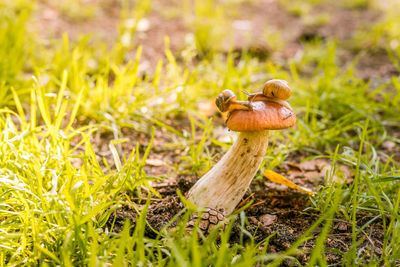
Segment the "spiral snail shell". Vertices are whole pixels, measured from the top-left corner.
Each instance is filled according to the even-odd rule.
[[[266,82],[263,86],[263,95],[267,96],[268,97],[275,98],[283,100],[285,100],[289,98],[291,94],[291,90],[286,80],[273,79]]]

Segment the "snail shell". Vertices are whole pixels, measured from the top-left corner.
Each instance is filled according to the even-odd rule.
[[[263,95],[267,96],[267,97],[285,100],[289,98],[291,94],[291,90],[288,84],[285,80],[274,79],[266,82],[263,87]]]
[[[236,99],[236,95],[230,90],[229,89],[225,89],[219,94],[216,100],[216,105],[221,112],[226,112],[229,106],[229,102]]]

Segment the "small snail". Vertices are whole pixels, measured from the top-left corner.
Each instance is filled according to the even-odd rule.
[[[263,87],[263,95],[264,95],[268,97],[275,98],[283,100],[285,100],[289,98],[291,94],[291,90],[286,80],[273,79],[266,82]]]
[[[250,101],[240,101],[236,100],[236,96],[231,90],[227,89],[226,89],[221,93],[219,94],[216,100],[216,104],[218,108],[221,112],[229,112],[233,110],[252,110],[252,106]]]
[[[264,84],[262,92],[255,93],[251,94],[247,92],[243,92],[248,95],[248,99],[250,103],[256,101],[262,100],[275,102],[292,110],[291,106],[285,100],[289,98],[291,94],[291,90],[286,80],[273,79],[268,81]]]

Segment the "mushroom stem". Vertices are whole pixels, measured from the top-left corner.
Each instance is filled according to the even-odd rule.
[[[190,190],[187,196],[190,201],[200,208],[211,208],[219,210],[226,216],[233,212],[235,208],[242,198],[259,168],[262,162],[266,152],[268,144],[268,130],[245,132],[239,132],[237,139],[229,150],[214,167],[203,176]]]

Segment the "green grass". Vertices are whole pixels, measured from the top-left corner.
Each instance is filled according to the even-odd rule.
[[[229,32],[229,20],[223,12],[224,5],[216,1],[195,1],[194,7],[183,6],[182,10],[193,9],[194,13],[185,17],[195,38],[187,42],[180,53],[169,50],[169,39],[165,38],[165,58],[159,61],[153,72],[143,76],[140,70],[142,47],[133,43],[136,27],[125,23],[131,18],[145,18],[153,7],[152,2],[142,2],[132,7],[123,3],[118,41],[108,50],[104,44],[92,44],[88,36],[72,42],[66,35],[44,47],[35,33],[27,30],[31,11],[36,9],[35,2],[19,0],[1,2],[0,8],[0,266],[45,265],[75,266],[113,264],[117,266],[129,265],[186,266],[249,266],[257,264],[279,266],[285,258],[296,262],[300,246],[310,238],[315,229],[319,229],[315,247],[310,251],[309,265],[327,265],[324,255],[328,252],[325,244],[335,218],[344,218],[351,226],[351,248],[346,252],[340,252],[344,265],[394,265],[399,263],[400,251],[399,205],[400,201],[400,168],[395,156],[381,149],[382,142],[389,140],[400,146],[399,136],[394,134],[400,129],[400,81],[398,75],[376,85],[355,76],[356,58],[344,67],[338,64],[341,46],[333,40],[305,42],[302,55],[283,65],[255,58],[247,53],[221,52],[223,42],[221,32]],[[310,200],[309,209],[321,215],[285,252],[267,253],[270,236],[260,242],[245,229],[249,224],[244,213],[235,214],[229,226],[219,234],[218,228],[205,238],[195,231],[191,234],[185,233],[185,225],[191,212],[182,211],[183,218],[173,230],[162,229],[154,239],[144,236],[146,210],[151,196],[159,196],[150,182],[165,177],[148,175],[145,170],[147,157],[151,156],[155,132],[162,131],[175,141],[164,146],[180,149],[180,164],[172,168],[173,173],[186,175],[205,173],[215,163],[215,157],[228,149],[228,145],[218,141],[213,129],[221,126],[197,111],[198,104],[213,99],[222,90],[228,87],[243,99],[243,88],[254,92],[269,78],[286,79],[294,90],[290,102],[298,114],[298,126],[289,130],[271,133],[271,143],[260,171],[281,165],[289,155],[299,153],[309,157],[321,157],[331,160],[333,169],[324,184]],[[369,258],[361,243],[369,237],[365,227],[376,221],[381,221],[384,235],[381,255],[374,254]],[[354,37],[360,42],[372,42],[375,49],[381,41],[378,35],[395,41],[399,32],[384,26],[395,22],[391,11],[386,19],[378,23],[371,33]],[[127,221],[121,232],[115,234],[113,226],[106,223],[113,211],[127,205],[138,212],[135,228]],[[329,182],[340,164],[348,165],[355,176],[352,183]],[[149,138],[130,145],[130,151],[121,148],[127,141],[123,133],[124,127]],[[112,135],[112,140],[107,143],[109,157],[101,157],[95,137],[102,134]],[[241,220],[241,241],[231,245],[228,240],[235,217]],[[384,47],[399,70],[400,49],[393,45]],[[74,14],[77,1],[69,6],[65,1],[63,9],[78,18],[92,16],[87,14]],[[371,219],[361,227],[357,222],[366,213]],[[135,55],[132,60],[127,60],[127,53],[133,51]],[[216,22],[220,24],[208,35]],[[215,7],[218,12],[207,12]]]

